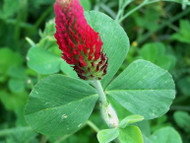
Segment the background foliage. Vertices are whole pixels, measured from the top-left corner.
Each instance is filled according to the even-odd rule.
[[[53,35],[55,31],[53,19],[54,18],[53,5],[54,1],[50,0],[0,0],[0,91],[0,143],[38,143],[48,139],[49,142],[64,143],[97,143],[96,130],[92,129],[88,123],[78,132],[72,136],[56,137],[45,137],[33,131],[27,124],[24,118],[24,108],[29,94],[34,85],[43,78],[54,73],[61,73],[73,77],[77,77],[76,75],[60,57],[60,53]],[[155,119],[151,121],[147,120],[137,123],[145,136],[145,142],[166,143],[176,143],[173,141],[163,142],[168,137],[177,136],[180,143],[180,135],[184,143],[190,143],[190,128],[189,124],[190,120],[190,46],[190,7],[176,3],[160,2],[143,7],[131,15],[125,20],[120,23],[128,35],[131,43],[131,47],[127,56],[118,74],[122,72],[128,65],[137,59],[145,59],[167,70],[172,74],[175,81],[177,93],[176,98],[172,104],[168,113],[160,118]],[[115,19],[118,11],[119,2],[114,0],[82,0],[81,2],[85,10],[95,10],[103,12]],[[94,109],[94,114],[90,117],[90,121],[94,122],[101,130],[107,128],[100,116],[98,106]],[[125,118],[125,109],[113,102],[120,118]],[[136,0],[127,7],[124,13],[129,11],[139,5],[142,1]],[[159,138],[164,140],[157,140]]]

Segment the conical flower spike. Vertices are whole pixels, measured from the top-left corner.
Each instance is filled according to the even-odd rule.
[[[95,32],[90,26],[87,22],[84,16],[84,11],[81,5],[80,4],[79,0],[57,0],[54,6],[54,8],[56,16],[55,20],[56,24],[56,30],[55,37],[57,40],[57,44],[58,44],[63,56],[62,57],[66,62],[72,66],[77,73],[80,78],[85,80],[100,79],[107,73],[108,59],[107,57],[106,59],[106,54],[103,54],[103,49],[101,48],[103,44],[99,35],[99,33]]]

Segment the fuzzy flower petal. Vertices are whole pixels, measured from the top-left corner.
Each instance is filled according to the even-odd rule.
[[[79,0],[57,0],[54,6],[54,8],[56,16],[55,20],[56,24],[56,30],[55,37],[57,40],[57,44],[58,44],[63,56],[62,57],[67,63],[72,65],[74,69],[77,73],[79,77],[85,80],[96,79],[100,79],[107,73],[108,59],[105,54],[103,54],[102,46],[103,44],[99,35],[99,33],[94,31],[87,22],[84,15],[84,11],[81,5],[80,4]]]

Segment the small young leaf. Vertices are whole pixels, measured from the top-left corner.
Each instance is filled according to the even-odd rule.
[[[37,46],[32,48],[31,48],[28,53],[27,58],[28,62],[27,62],[29,67],[35,71],[41,74],[51,74],[59,72],[61,70],[66,74],[70,76],[70,77],[74,77],[76,78],[78,77],[76,73],[73,69],[73,68],[68,65],[61,57],[61,55],[59,56],[51,52],[46,49]],[[57,48],[58,50],[58,47]]]
[[[0,73],[7,74],[8,74],[9,71],[11,67],[15,67],[20,66],[23,62],[24,61],[21,55],[20,54],[13,51],[8,48],[0,48]]]
[[[84,9],[85,11],[86,9],[86,11],[91,9],[91,1],[89,0],[80,0],[80,2],[82,6]]]
[[[182,142],[181,138],[179,134],[176,130],[171,127],[164,127],[166,128],[162,128],[155,132],[150,138],[153,143],[182,143]]]
[[[170,74],[166,71],[155,65],[150,62],[143,60],[137,60],[128,66],[108,87],[105,92],[124,107],[134,114],[142,115],[145,119],[152,119],[160,116],[167,112],[172,102],[175,97],[175,87],[174,82]]]
[[[76,72],[77,71],[73,71],[75,70],[71,67],[70,66],[69,64],[68,64],[64,61],[63,60],[60,66],[61,71],[67,75],[71,77],[78,78],[78,76]]]
[[[143,135],[143,137],[144,143],[153,143],[147,136]]]
[[[166,48],[164,44],[158,42],[156,43],[150,43],[146,44],[141,48],[139,52],[140,56],[140,58],[144,58],[142,59],[147,60],[167,70],[171,69],[175,66],[176,60],[176,58],[172,55],[166,54]]]
[[[13,111],[24,106],[26,102],[26,96],[24,96],[28,93],[22,92],[24,93],[14,94],[16,93],[12,94],[9,92],[5,90],[1,90],[0,93],[0,100],[3,104],[6,110],[13,110]]]
[[[97,136],[99,143],[109,143],[115,139],[119,136],[119,132],[118,128],[113,128],[115,129],[108,129],[102,130],[98,132]]]
[[[189,44],[190,43],[189,38],[190,40],[190,32],[189,34],[190,26],[190,22],[187,20],[180,20],[180,31],[179,32],[174,34],[175,35],[172,35],[171,39],[179,41],[184,43],[188,43]]]
[[[52,19],[50,20],[46,23],[45,28],[43,32],[41,30],[39,34],[40,34],[41,38],[52,37],[53,38],[52,41],[54,39],[55,41],[54,35],[56,31],[55,24],[55,19]]]
[[[135,126],[128,126],[124,129],[121,129],[120,127],[119,132],[119,141],[122,143],[143,143],[143,138],[141,132],[139,128]]]
[[[13,78],[9,80],[8,85],[9,89],[14,93],[19,93],[23,92],[25,88],[25,84],[24,80],[16,79]]]
[[[19,0],[13,0],[15,1],[9,0],[4,0],[3,6],[1,11],[0,9],[0,18],[8,19],[9,17],[13,17],[19,9],[19,5],[18,7],[19,3]]]
[[[61,75],[52,75],[42,80],[35,86],[30,95],[26,106],[25,117],[26,121],[32,126],[32,128],[43,134],[51,136],[59,136],[68,135],[72,134],[81,128],[85,123],[88,119],[91,114],[97,100],[98,96],[96,90],[90,86],[84,81],[72,78]]]
[[[36,136],[38,135],[29,127],[18,127],[16,128],[1,130],[0,129],[0,134],[4,136],[7,136],[6,141],[6,143],[35,143],[34,141]],[[2,133],[7,133],[5,134]]]
[[[179,88],[181,92],[185,95],[190,96],[190,87],[189,89],[190,85],[190,76],[186,76],[182,78],[181,78],[178,83]]]
[[[148,120],[143,120],[143,121],[135,123],[134,125],[138,127],[139,127],[140,131],[141,129],[142,134],[146,136],[150,136],[151,134],[151,129],[150,124]]]
[[[125,128],[127,125],[141,121],[145,118],[139,115],[130,115],[128,116],[121,121],[119,125],[120,128]]]
[[[25,73],[26,71],[26,69],[22,66],[14,66],[10,67],[10,68],[8,72],[9,76],[13,78],[22,79],[26,79],[27,78]]]
[[[58,72],[60,69],[61,60],[62,60],[60,55],[60,57],[42,48],[38,47],[34,47],[30,49],[27,56],[28,64],[29,67],[37,72],[41,74],[52,74]]]
[[[178,111],[174,113],[174,117],[175,121],[178,125],[178,126],[187,132],[190,133],[190,123],[189,125],[190,121],[190,115],[186,112],[180,111]]]

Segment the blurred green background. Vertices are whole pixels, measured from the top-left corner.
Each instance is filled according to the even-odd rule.
[[[60,66],[60,52],[54,38],[55,28],[53,17],[55,17],[53,9],[54,0],[0,0],[0,143],[43,143],[47,140],[52,143],[97,143],[96,132],[88,126],[84,126],[79,132],[69,137],[48,137],[46,138],[42,135],[34,132],[27,124],[24,119],[24,108],[28,95],[35,84],[41,79],[53,73],[76,74],[66,68],[65,64]],[[169,112],[162,117],[151,121],[145,121],[139,125],[143,133],[148,137],[157,130],[169,126],[175,128],[181,136],[184,143],[190,143],[190,6],[183,5],[175,3],[161,2],[157,3],[145,6],[131,15],[120,24],[127,33],[131,42],[131,47],[127,57],[119,72],[120,72],[130,63],[137,59],[146,59],[167,70],[172,74],[175,81],[177,94]],[[80,0],[85,10],[97,10],[107,14],[114,19],[117,15],[119,2],[116,0]],[[90,119],[100,128],[106,127],[100,116],[98,107],[94,112]],[[125,12],[129,11],[134,8],[142,2],[142,0],[136,0],[127,7]],[[37,45],[41,50],[30,50]],[[122,114],[122,108],[119,116],[126,116]]]

